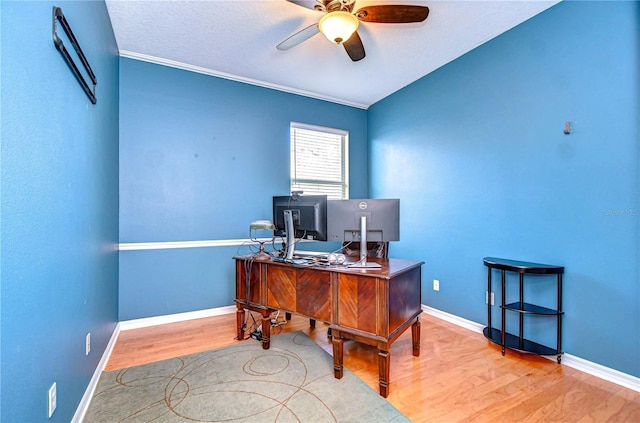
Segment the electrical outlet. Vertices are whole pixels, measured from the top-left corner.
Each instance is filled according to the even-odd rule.
[[[55,381],[48,391],[48,417],[51,418],[57,406],[57,388],[56,383]]]
[[[488,304],[489,302],[489,293],[487,290],[485,293],[485,303]],[[490,300],[492,307],[494,304],[494,294],[495,293],[491,292]]]
[[[89,332],[86,336],[85,344],[86,348],[85,347],[86,355],[88,356],[90,352],[91,348],[91,335]]]
[[[433,290],[435,291],[439,291],[440,287],[440,281],[436,279],[434,279],[433,282]]]

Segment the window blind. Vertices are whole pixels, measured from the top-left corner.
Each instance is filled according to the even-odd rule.
[[[299,190],[309,195],[313,194],[326,195],[331,199],[348,199],[347,160],[347,132],[330,128],[324,128],[301,124],[292,123],[290,132],[291,158],[291,191]]]

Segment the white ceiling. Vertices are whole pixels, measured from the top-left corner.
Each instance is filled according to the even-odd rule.
[[[212,0],[204,1],[182,0],[157,1],[137,0],[106,0],[120,55],[322,99],[365,109],[374,103],[557,3],[557,0],[503,0],[499,1],[477,0],[364,0],[358,1],[354,10],[370,4],[408,4],[427,5],[431,12],[423,23],[399,24],[361,23],[359,31],[367,56],[359,62],[351,62],[343,47],[330,43],[321,33],[287,51],[278,51],[275,46],[294,33],[318,21],[322,13],[282,0]]]

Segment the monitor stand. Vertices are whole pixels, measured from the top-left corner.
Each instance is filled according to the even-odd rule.
[[[295,231],[293,221],[292,210],[284,210],[284,216],[286,236],[286,246],[285,259],[292,260],[294,255],[295,249],[295,236],[294,238]]]
[[[347,265],[347,267],[352,268],[375,269],[379,269],[382,267],[380,264],[373,262],[367,262],[368,251],[367,248],[367,229],[366,216],[361,216],[360,221],[360,258],[359,262]]]

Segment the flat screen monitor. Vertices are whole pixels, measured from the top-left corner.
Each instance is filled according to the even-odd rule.
[[[382,267],[377,263],[367,261],[367,242],[380,242],[399,241],[399,199],[352,199],[350,200],[335,200],[329,201],[327,210],[328,218],[328,240],[342,242],[360,242],[360,259],[358,263],[349,267],[376,268]]]
[[[283,237],[287,236],[285,222],[285,210],[290,210],[294,229],[294,237],[298,239],[303,239],[323,241],[327,241],[327,195],[295,195],[293,196],[273,196],[273,221],[276,228],[274,232],[275,236],[279,236]]]
[[[400,240],[399,221],[399,199],[351,199],[349,200],[332,200],[328,202],[328,224],[327,228],[329,241],[350,242],[361,242],[361,218],[366,216],[366,242],[387,242]]]

